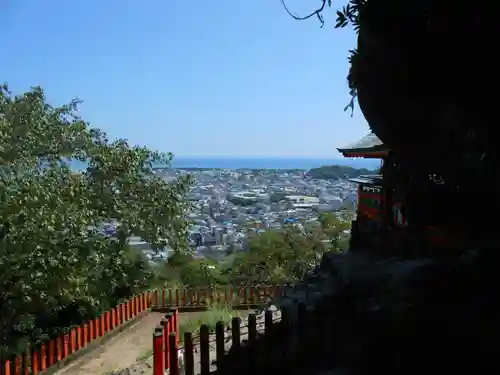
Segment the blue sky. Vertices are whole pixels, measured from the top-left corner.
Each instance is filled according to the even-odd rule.
[[[0,4],[0,42],[3,52],[0,62],[1,81],[6,81],[14,92],[26,91],[31,85],[41,84],[52,104],[61,104],[75,97],[85,100],[80,112],[91,124],[104,130],[113,138],[126,138],[133,144],[145,145],[180,156],[278,156],[337,157],[336,148],[359,138],[368,132],[368,126],[357,107],[353,118],[342,110],[350,99],[346,79],[348,68],[347,51],[355,45],[355,34],[351,29],[334,30],[335,12],[330,10],[324,28],[320,28],[317,20],[295,21],[284,12],[279,0],[249,0],[243,1],[133,0],[2,0]],[[319,0],[287,0],[289,7],[298,13],[307,13]]]

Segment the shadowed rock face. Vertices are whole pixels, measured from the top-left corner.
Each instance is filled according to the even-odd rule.
[[[495,181],[500,181],[500,152],[496,119],[497,97],[493,82],[499,78],[497,61],[490,46],[495,44],[494,35],[500,35],[500,23],[496,20],[490,4],[481,0],[472,7],[467,4],[453,4],[440,0],[435,1],[413,0],[402,2],[383,0],[368,0],[360,13],[360,28],[358,38],[358,55],[351,68],[351,82],[357,90],[359,105],[372,130],[393,152],[401,173],[409,183],[408,221],[415,226],[439,218],[439,225],[455,236],[463,236],[468,244],[473,243],[479,238],[488,243],[485,247],[500,246],[493,220],[472,218],[485,218],[500,209],[500,192]],[[474,196],[484,196],[488,204],[459,204]],[[429,175],[436,175],[445,183],[438,187],[429,179]]]
[[[491,79],[497,76],[496,60],[488,52],[493,35],[497,35],[498,23],[491,19],[491,5],[481,1],[472,7],[441,1],[413,1],[397,2],[386,0],[369,0],[360,15],[361,25],[358,41],[359,62],[353,66],[352,73],[355,79],[360,107],[374,133],[397,154],[404,164],[413,170],[452,170],[458,174],[467,170],[467,166],[474,153],[488,152],[491,159],[496,158],[495,126],[492,120],[495,110],[496,95],[486,94],[493,91]]]
[[[321,266],[307,279],[284,297],[273,302],[278,306],[289,306],[290,320],[295,318],[298,304],[304,304],[316,310],[322,322],[318,331],[317,321],[308,322],[306,328],[315,334],[298,351],[283,358],[282,348],[300,341],[282,326],[278,326],[270,333],[259,337],[255,347],[247,346],[242,351],[231,353],[229,358],[239,365],[237,373],[260,374],[304,374],[337,373],[357,375],[378,373],[393,374],[452,373],[458,370],[480,373],[487,369],[493,372],[499,368],[500,350],[497,341],[500,325],[498,314],[498,286],[492,280],[496,271],[490,259],[477,254],[446,262],[429,259],[406,261],[394,259],[376,259],[362,254],[330,255],[324,257]],[[260,360],[249,361],[252,350],[259,350]]]

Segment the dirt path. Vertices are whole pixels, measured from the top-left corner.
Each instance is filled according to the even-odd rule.
[[[62,369],[58,370],[55,375],[101,375],[109,373],[115,370],[133,365],[139,357],[152,348],[152,337],[155,326],[159,324],[164,314],[152,312],[142,318],[136,323],[91,352]]]
[[[101,346],[72,363],[68,366],[55,372],[55,375],[102,375],[111,373],[120,369],[128,368],[134,365],[139,358],[147,357],[147,355],[152,353],[152,338],[154,330],[165,314],[152,312],[142,318],[135,324],[117,335]],[[182,321],[188,319],[196,318],[200,313],[182,313],[180,317]]]
[[[127,373],[128,374],[138,374],[145,375],[152,374],[152,338],[154,330],[165,314],[152,312],[143,317],[136,323],[92,351],[84,355],[66,367],[56,371],[53,375],[103,375]],[[181,323],[192,319],[197,320],[207,312],[193,312],[189,313],[180,313]],[[197,346],[195,348],[195,366],[199,374],[199,354]],[[211,351],[210,355],[211,359],[215,359],[214,344],[215,338],[211,336]],[[239,314],[244,320],[249,312],[240,312]],[[228,335],[226,344],[230,343]],[[247,333],[244,332],[242,337]]]

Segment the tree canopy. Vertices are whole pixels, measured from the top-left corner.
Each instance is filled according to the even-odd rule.
[[[323,253],[327,251],[345,251],[348,247],[350,221],[337,218],[333,213],[321,213],[318,221],[305,226],[290,225],[280,230],[267,230],[262,233],[250,234],[247,251],[237,253],[229,269],[229,278],[234,284],[271,283],[293,282],[299,280],[319,262]]]
[[[361,175],[374,174],[376,171],[363,168],[358,169],[347,166],[333,165],[329,165],[311,169],[307,172],[307,176],[316,179],[342,179],[346,177],[350,178],[357,177]]]
[[[120,298],[128,297],[146,284],[149,277],[148,262],[142,254],[128,248],[127,238],[132,235],[140,236],[158,250],[167,245],[177,251],[183,251],[187,245],[185,212],[189,205],[185,197],[191,182],[185,176],[168,183],[153,173],[153,163],[169,165],[172,155],[155,152],[144,147],[132,147],[124,140],[109,141],[105,133],[91,126],[78,116],[78,100],[56,108],[47,103],[43,90],[37,87],[20,95],[14,95],[4,85],[0,90],[0,282],[3,287],[0,292],[0,346],[12,351],[12,343],[22,350],[27,343],[47,338],[56,329],[78,323],[114,303]],[[105,223],[117,223],[116,236],[106,235],[101,229]],[[77,161],[85,167],[77,172],[71,167]]]
[[[349,246],[351,214],[347,213],[339,217],[332,213],[321,213],[317,221],[313,221],[304,225],[290,225],[280,229],[268,229],[264,232],[250,233],[244,251],[231,251],[219,262],[201,258],[197,258],[190,254],[176,253],[165,262],[158,265],[156,270],[162,282],[192,288],[204,288],[230,284],[236,286],[260,284],[279,284],[296,282],[319,263],[322,255],[327,251],[340,252],[347,251]]]

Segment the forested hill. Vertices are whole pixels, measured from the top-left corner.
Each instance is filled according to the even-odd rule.
[[[335,165],[328,166],[322,166],[318,168],[313,168],[308,171],[306,175],[308,177],[316,179],[337,179],[357,177],[361,175],[371,174],[375,174],[378,172],[375,170],[371,170],[364,168],[358,169],[347,166]]]

